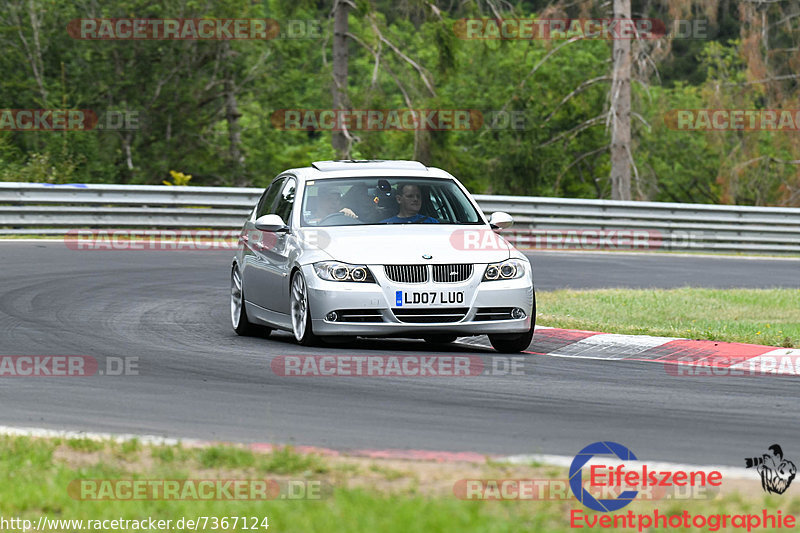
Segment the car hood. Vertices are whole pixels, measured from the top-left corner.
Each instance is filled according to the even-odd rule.
[[[304,228],[298,234],[307,247],[315,247],[327,253],[332,259],[353,264],[416,264],[427,262],[434,264],[459,263],[489,263],[501,261],[510,258],[511,245],[487,226],[442,225],[428,224],[397,224],[390,225],[352,226],[313,228]],[[422,255],[430,255],[431,259],[425,259]]]

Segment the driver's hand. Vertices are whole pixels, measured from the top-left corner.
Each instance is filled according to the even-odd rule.
[[[347,208],[343,208],[338,212],[343,214],[346,216],[357,219],[358,217],[351,209]]]

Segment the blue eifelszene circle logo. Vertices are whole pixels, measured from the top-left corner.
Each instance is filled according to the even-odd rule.
[[[615,499],[597,499],[584,488],[582,474],[584,465],[596,455],[612,455],[623,461],[638,460],[633,452],[621,444],[608,441],[591,443],[581,450],[575,457],[570,467],[569,473],[570,487],[576,499],[589,509],[602,512],[610,512],[619,510],[626,506],[638,495],[638,491],[624,491]]]

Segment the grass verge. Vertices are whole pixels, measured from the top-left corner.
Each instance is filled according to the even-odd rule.
[[[501,463],[442,463],[305,455],[286,448],[269,453],[254,452],[242,447],[216,445],[206,448],[143,445],[136,441],[122,443],[2,436],[0,440],[0,509],[4,518],[19,517],[37,522],[40,517],[72,520],[141,519],[150,517],[177,522],[180,518],[215,517],[267,517],[269,531],[428,532],[471,531],[506,532],[517,531],[550,532],[570,531],[570,513],[575,510],[597,517],[567,494],[549,501],[465,501],[455,497],[453,487],[461,479],[555,479],[566,483],[567,470],[543,465],[513,466]],[[267,478],[282,481],[320,480],[332,488],[319,499],[273,500],[269,501],[117,500],[89,501],[75,497],[67,488],[77,480],[234,480]],[[698,499],[635,501],[622,512],[680,514],[685,510],[691,513],[760,513],[762,509],[792,514],[800,513],[800,498],[763,495],[756,473],[752,479],[724,484],[720,493]],[[228,520],[227,531],[245,531]],[[78,528],[50,528],[49,531],[70,531]],[[129,531],[133,528],[105,529],[109,531]],[[211,531],[201,526],[198,531]]]
[[[622,334],[637,334],[748,343],[785,347],[800,347],[800,289],[715,289],[681,288],[668,290],[640,290],[618,289],[588,290],[560,290],[549,292],[537,292],[537,324],[568,329],[579,329]]]

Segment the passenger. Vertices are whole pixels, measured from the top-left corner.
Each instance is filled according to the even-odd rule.
[[[422,206],[422,196],[420,187],[414,184],[398,184],[396,197],[399,208],[397,215],[383,220],[380,223],[396,224],[413,223],[440,223],[437,219],[419,213]]]

